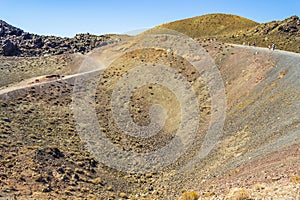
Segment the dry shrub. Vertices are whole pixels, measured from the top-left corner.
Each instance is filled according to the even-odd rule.
[[[198,192],[197,194],[195,191],[189,191],[184,193],[183,192],[182,198],[181,196],[180,200],[198,200],[199,198]]]
[[[250,191],[246,189],[240,188],[232,188],[227,196],[227,199],[232,200],[245,200],[250,199]]]

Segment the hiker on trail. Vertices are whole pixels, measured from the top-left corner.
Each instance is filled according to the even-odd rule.
[[[246,44],[246,42],[243,42],[243,46],[247,45]]]
[[[272,44],[271,49],[274,51],[276,47],[275,48],[275,44]]]

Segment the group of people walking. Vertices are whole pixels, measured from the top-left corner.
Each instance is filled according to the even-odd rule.
[[[247,42],[247,45],[250,46],[256,46],[256,43],[255,42],[249,43],[251,42]],[[243,42],[244,47],[246,44],[246,42]]]
[[[273,44],[268,46],[269,49],[274,51],[276,48],[276,46],[273,42]],[[255,42],[249,43],[251,42],[247,42],[247,45],[250,46],[256,46],[256,43]],[[246,42],[243,42],[244,47],[246,44]]]

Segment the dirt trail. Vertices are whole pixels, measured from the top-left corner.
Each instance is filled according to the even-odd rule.
[[[31,78],[21,82],[27,82],[28,84],[19,85],[15,86],[11,86],[7,88],[0,90],[0,96],[6,96],[14,91],[17,91],[32,87],[38,87],[56,82],[61,81],[67,81],[74,80],[74,78],[91,73],[95,72],[99,72],[99,70],[92,70],[94,71],[90,71],[82,73],[64,76],[65,77],[58,78],[54,80],[50,80],[42,82],[34,83],[29,84],[30,81],[42,78],[46,76],[42,76]],[[240,48],[241,49],[248,49],[252,50],[256,52],[265,52],[270,53],[275,55],[275,57],[290,56],[294,58],[300,58],[300,54],[281,50],[271,51],[270,49],[261,47],[257,47],[241,45],[233,44],[227,44],[229,45]]]
[[[53,79],[46,80],[42,82],[32,83],[30,82],[33,80],[44,78],[46,77],[46,75],[29,79],[29,80],[23,82],[27,82],[26,83],[22,85],[13,86],[0,90],[0,100],[5,101],[7,101],[14,98],[15,96],[24,94],[25,93],[31,88],[43,88],[44,86],[48,86],[54,83],[64,83],[73,84],[76,78],[78,77],[87,75],[95,73],[98,73],[102,70],[92,70],[94,71],[90,71],[77,74],[70,75],[62,77],[58,77]]]

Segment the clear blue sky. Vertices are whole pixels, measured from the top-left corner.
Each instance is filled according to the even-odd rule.
[[[143,28],[149,28],[164,23],[180,19],[212,13],[226,13],[239,15],[253,20],[259,22],[266,22],[274,20],[282,20],[293,15],[300,15],[300,0],[183,0],[179,1],[175,0],[98,0],[86,0],[84,1],[74,0],[0,0],[0,19],[1,19],[28,32],[47,35],[67,36],[72,37],[77,33],[85,33],[87,32],[99,35],[107,33],[122,33]]]

